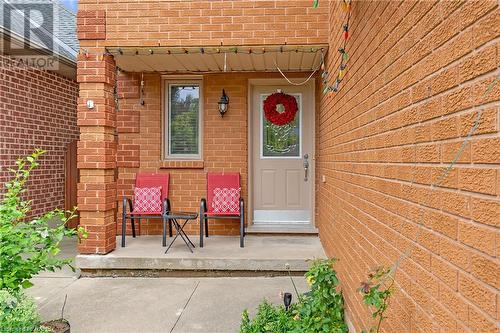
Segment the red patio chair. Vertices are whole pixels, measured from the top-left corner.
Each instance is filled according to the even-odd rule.
[[[126,220],[130,218],[132,229],[132,236],[136,238],[135,227],[135,220],[137,219],[140,227],[141,218],[145,218],[149,219],[154,218],[163,218],[163,215],[170,211],[171,207],[168,197],[169,179],[169,174],[143,173],[137,173],[136,178],[134,192],[134,203],[130,198],[124,197],[123,202],[122,229],[122,239],[121,246],[125,248],[126,224]],[[166,226],[163,222],[163,246],[167,246],[165,237],[166,233]],[[169,229],[169,236],[172,237],[172,222],[168,219]],[[127,214],[127,202],[129,207],[129,211]]]
[[[240,223],[240,247],[244,247],[244,238],[245,234],[244,223],[244,202],[242,197],[241,199],[240,173],[207,173],[207,199],[201,199],[200,208],[200,247],[203,247],[204,229],[206,237],[208,237],[208,219],[239,219]]]

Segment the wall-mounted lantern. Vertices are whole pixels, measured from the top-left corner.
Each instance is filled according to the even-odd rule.
[[[222,118],[224,115],[227,111],[229,102],[229,98],[226,94],[224,88],[222,91],[222,95],[219,102],[218,103],[218,108]]]

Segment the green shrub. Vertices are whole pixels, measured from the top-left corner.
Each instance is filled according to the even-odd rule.
[[[37,160],[44,151],[36,150],[32,155],[16,161],[17,169],[13,170],[13,179],[5,184],[6,192],[0,205],[0,289],[9,289],[14,291],[32,286],[29,280],[35,275],[44,270],[53,271],[57,268],[61,268],[65,265],[70,265],[71,259],[62,260],[55,257],[60,251],[59,247],[61,240],[65,237],[71,237],[84,232],[65,228],[65,222],[74,217],[74,213],[55,210],[47,213],[31,221],[27,221],[27,214],[30,209],[30,202],[21,198],[26,191],[25,185],[29,178],[31,171],[38,166]],[[50,227],[48,222],[57,218],[61,223],[55,227]]]
[[[242,321],[240,329],[241,333],[259,333],[263,332],[284,333],[294,331],[297,326],[297,321],[293,319],[293,315],[292,311],[286,311],[284,306],[274,306],[265,300],[258,306],[257,315],[251,321],[247,310],[244,311],[242,315]]]
[[[10,292],[7,290],[0,290],[0,327],[2,333],[48,333],[53,331],[40,325],[40,318],[37,312],[36,304],[32,298],[27,296],[21,291]]]
[[[317,333],[321,332],[330,333],[344,333],[348,331],[347,326],[344,320],[344,306],[342,294],[337,290],[339,283],[335,270],[333,268],[336,259],[330,259],[326,260],[315,260],[305,276],[311,287],[310,291],[302,295],[297,294],[298,302],[292,305],[288,311],[282,306],[273,306],[265,300],[259,305],[256,316],[250,320],[247,309],[243,312],[240,333],[265,333],[269,332],[276,333],[294,332],[299,333]],[[295,285],[292,278],[295,290]]]
[[[305,275],[307,280],[311,286],[311,291],[303,295],[298,304],[297,312],[299,316],[298,324],[298,332],[312,332],[339,333],[348,332],[347,326],[344,320],[344,303],[342,293],[337,290],[339,283],[336,271],[332,268],[337,259],[331,259],[327,260],[316,260]]]

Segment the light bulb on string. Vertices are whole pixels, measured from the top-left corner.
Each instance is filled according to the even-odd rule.
[[[349,56],[347,52],[343,52],[343,56],[342,54],[343,60],[345,62],[347,62],[349,58]]]
[[[350,1],[344,0],[343,0],[342,7],[344,11],[344,12],[348,13],[351,9],[351,5]]]
[[[339,73],[338,76],[341,81],[342,79],[343,78],[345,74],[345,70],[341,69],[340,71],[339,69]]]

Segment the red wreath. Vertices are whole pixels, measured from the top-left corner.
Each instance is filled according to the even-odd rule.
[[[265,117],[267,120],[276,125],[281,126],[291,123],[293,121],[298,110],[298,108],[296,100],[293,96],[282,93],[273,93],[265,99],[263,105]],[[281,113],[277,111],[277,105],[280,104],[284,106],[284,112]]]

